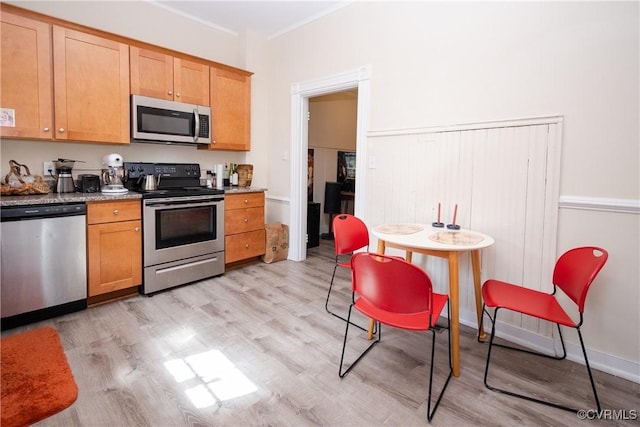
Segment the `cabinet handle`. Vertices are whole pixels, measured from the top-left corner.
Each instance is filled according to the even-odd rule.
[[[116,209],[113,211],[114,215],[119,215],[119,210]]]
[[[180,97],[180,93],[178,91],[176,94],[176,97]]]
[[[139,232],[140,230],[140,228],[139,227],[135,227],[134,230],[135,232]]]
[[[173,94],[172,90],[169,90],[168,93],[168,95],[172,95]]]
[[[246,204],[250,203],[249,202],[248,199],[245,199],[244,202]]]
[[[246,223],[248,223],[249,219],[248,221],[248,218],[245,218],[244,221]]]
[[[249,244],[245,244],[245,248],[249,249],[247,248],[249,248]]]
[[[64,133],[65,131],[65,129],[61,127],[59,130],[60,133]]]
[[[43,128],[44,133],[45,132],[49,132],[50,129],[48,127],[44,127],[46,128]]]

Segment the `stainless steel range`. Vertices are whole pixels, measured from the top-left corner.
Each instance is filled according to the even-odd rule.
[[[142,193],[143,211],[143,257],[144,275],[142,289],[143,294],[149,294],[224,273],[224,190],[212,189],[200,186],[200,168],[198,164],[150,163],[139,163],[125,162],[124,166],[129,176],[125,185],[128,189]],[[154,176],[156,190],[144,190],[149,187],[147,176]]]

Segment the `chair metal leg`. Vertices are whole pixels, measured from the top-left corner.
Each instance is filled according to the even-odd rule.
[[[349,327],[349,326],[354,324],[350,320],[351,315],[353,307],[352,303],[349,308],[348,316],[346,320],[346,327],[339,369],[339,377],[343,378],[372,348],[376,344],[380,342],[381,338],[381,328],[379,324],[377,326],[377,339],[371,342],[369,345],[346,370],[342,371],[343,365],[345,352]]]
[[[589,377],[596,403],[598,411],[601,411],[601,407],[592,373],[588,360],[585,346],[583,340],[581,332],[579,327],[576,327],[580,341],[583,354]]]
[[[505,344],[493,343],[493,345],[499,347],[530,354],[547,358],[555,360],[562,360],[566,358],[566,347],[563,338],[560,326],[559,324],[556,324],[562,347],[563,352],[562,355],[558,356],[540,352],[518,347],[510,346]],[[495,325],[495,317],[497,312],[497,308],[494,313],[494,317],[492,317],[483,304],[483,311],[488,315],[491,320],[493,325]],[[486,342],[479,339],[478,340],[479,342],[484,343]]]
[[[338,267],[338,263],[336,262],[330,284],[327,296],[325,303],[325,310],[330,314],[346,322],[348,320],[347,319],[340,315],[330,310],[328,306],[329,306],[329,300],[331,293],[336,273]],[[368,331],[368,328],[363,327],[355,323],[351,322],[352,325],[364,331]]]
[[[448,344],[449,366],[450,370],[444,385],[442,388],[434,406],[432,411],[431,409],[432,391],[432,382],[433,378],[435,349],[436,333],[435,329],[431,328],[432,334],[431,359],[431,363],[429,381],[427,416],[427,421],[431,421],[438,407],[446,389],[452,377],[453,371],[451,355],[451,332],[449,320],[448,321],[447,329],[448,331]],[[448,319],[450,319],[450,315],[449,313]]]
[[[563,360],[566,356],[566,350],[563,338],[560,329],[560,325],[556,324],[559,332],[563,350],[563,355],[559,357],[500,344],[494,343],[497,314],[498,309],[496,309],[493,318],[489,315],[491,319],[492,325],[486,364],[484,375],[484,385],[490,390],[537,403],[572,412],[577,413],[578,409],[552,402],[535,398],[531,396],[517,393],[509,390],[503,389],[489,385],[488,380],[488,373],[493,345],[504,348],[528,353],[536,356],[540,356],[557,360]],[[601,409],[595,386],[581,334],[579,327],[576,327],[580,340],[588,372],[598,411],[602,410]]]

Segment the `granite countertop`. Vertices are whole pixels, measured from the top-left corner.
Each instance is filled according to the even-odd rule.
[[[142,194],[131,191],[123,194],[84,193],[77,192],[73,193],[50,193],[45,195],[3,196],[0,197],[0,207],[5,207],[46,204],[69,203],[103,201],[123,200],[130,199],[142,199]],[[225,194],[237,194],[259,192],[263,192],[267,189],[254,187],[224,187]]]
[[[265,188],[251,187],[224,187],[225,194],[234,194],[245,193],[264,192],[268,190]]]
[[[131,192],[119,194],[87,193],[76,192],[74,193],[51,193],[44,195],[8,196],[0,196],[0,207],[20,206],[29,205],[68,203],[121,200],[130,199],[142,199],[141,193]]]

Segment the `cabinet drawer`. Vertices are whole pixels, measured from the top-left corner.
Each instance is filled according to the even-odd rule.
[[[229,263],[254,257],[260,256],[265,254],[265,229],[254,231],[246,233],[237,234],[225,237],[225,263]]]
[[[229,210],[255,207],[264,206],[264,192],[258,192],[256,193],[249,193],[230,195],[225,195],[225,210]]]
[[[255,207],[257,208],[238,209],[229,211],[225,211],[225,235],[235,234],[250,231],[264,229],[264,207]]]
[[[141,219],[141,204],[140,200],[132,200],[128,201],[100,202],[93,202],[87,203],[87,224],[93,224],[115,222]]]

